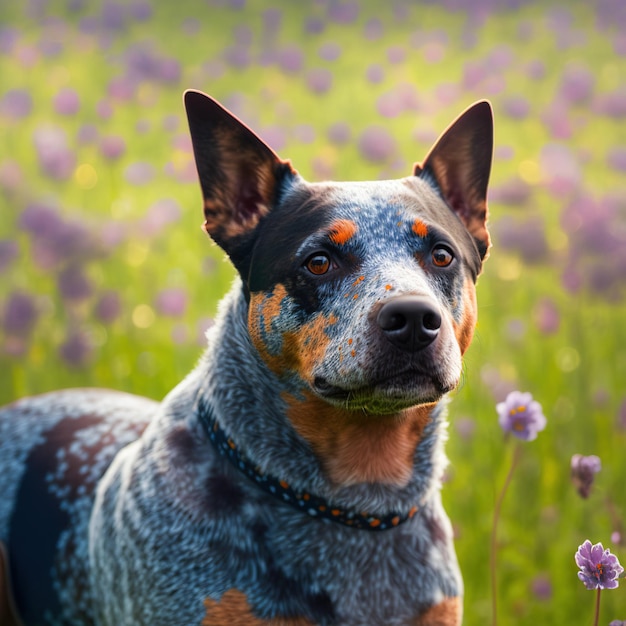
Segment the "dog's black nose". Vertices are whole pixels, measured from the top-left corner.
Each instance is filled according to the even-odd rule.
[[[427,298],[409,295],[396,297],[386,302],[381,308],[377,316],[377,322],[387,339],[395,346],[405,351],[416,352],[426,347],[436,339],[441,326],[441,316],[435,303]]]

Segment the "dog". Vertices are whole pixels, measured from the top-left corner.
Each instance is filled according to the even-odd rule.
[[[488,101],[475,102],[448,127],[410,176],[395,180],[309,183],[237,118],[204,93],[188,90],[184,99],[204,204],[204,229],[229,257],[239,274],[208,334],[208,348],[197,367],[160,403],[119,392],[93,389],[64,390],[17,401],[2,410],[0,420],[0,534],[3,556],[0,570],[3,623],[128,625],[449,626],[461,624],[463,587],[450,524],[441,504],[447,395],[459,385],[463,356],[471,341],[477,317],[475,284],[491,245],[487,227],[487,190],[493,150],[493,115]]]

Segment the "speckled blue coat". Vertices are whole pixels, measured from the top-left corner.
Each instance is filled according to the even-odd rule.
[[[492,154],[492,111],[485,101],[472,106],[445,132],[411,176],[400,180],[359,183],[307,183],[240,122],[203,93],[187,92],[185,100],[204,201],[206,231],[227,253],[240,274],[208,335],[208,349],[196,369],[160,403],[105,390],[69,390],[17,401],[0,413],[0,537],[6,553],[0,575],[0,620],[13,610],[27,624],[259,625],[460,625],[462,583],[453,546],[451,526],[441,506],[440,489],[445,464],[445,395],[457,386],[476,320],[475,283],[490,244],[486,226],[486,192]]]

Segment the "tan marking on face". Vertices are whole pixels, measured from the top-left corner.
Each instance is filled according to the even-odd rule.
[[[450,597],[435,605],[429,609],[414,622],[414,626],[460,626],[462,622],[462,603],[460,597]]]
[[[427,236],[428,232],[428,227],[423,221],[419,219],[415,219],[412,226],[412,231],[418,236],[422,238]]]
[[[219,602],[206,597],[204,604],[206,612],[200,626],[314,626],[312,622],[303,617],[277,617],[265,620],[254,615],[244,593],[235,589],[230,589],[224,593]]]
[[[337,322],[336,316],[332,314],[327,317],[319,314],[295,332],[288,332],[283,335],[283,350],[281,355],[282,359],[283,371],[287,370],[297,372],[303,380],[310,383],[313,379],[313,370],[324,358],[330,340],[326,331],[329,327]]]
[[[274,373],[278,375],[288,372],[297,372],[304,381],[311,382],[313,369],[317,363],[324,358],[329,341],[326,329],[338,321],[335,315],[324,316],[319,314],[308,323],[303,325],[296,331],[285,332],[282,336],[282,351],[278,354],[270,353],[263,339],[264,334],[269,334],[279,332],[272,328],[272,322],[280,316],[282,304],[287,295],[284,285],[278,283],[269,297],[264,291],[251,294],[248,325],[252,341],[260,355]]]
[[[461,353],[464,354],[472,340],[477,319],[477,309],[475,288],[472,282],[468,280],[464,289],[463,316],[459,323],[454,322],[454,328],[455,334]]]
[[[355,235],[358,229],[357,225],[351,220],[342,219],[334,221],[330,227],[329,234],[330,240],[337,245],[344,245]]]
[[[269,353],[263,339],[264,333],[269,335],[272,331],[272,321],[280,315],[281,305],[287,294],[285,287],[281,284],[276,284],[270,296],[265,292],[256,292],[251,294],[250,300],[248,326],[252,341],[261,356],[266,362],[270,363],[275,357]]]
[[[392,415],[367,415],[359,411],[352,411],[334,407],[308,392],[304,401],[286,395],[285,400],[288,406],[287,414],[295,429],[310,445],[321,461],[323,469],[331,481],[338,485],[365,483],[379,483],[402,487],[409,483],[413,470],[413,456],[434,404],[417,406]]]

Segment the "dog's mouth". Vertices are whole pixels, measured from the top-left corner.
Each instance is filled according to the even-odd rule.
[[[365,385],[353,388],[338,386],[321,376],[315,377],[312,387],[315,393],[320,397],[330,403],[348,409],[360,409],[368,412],[385,413],[393,412],[414,406],[439,401],[443,395],[456,387],[456,383],[447,383],[434,376],[410,369],[372,381]]]

